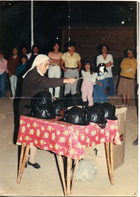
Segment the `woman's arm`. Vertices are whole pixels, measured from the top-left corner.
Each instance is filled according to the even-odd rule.
[[[109,55],[108,53],[110,60],[109,62],[105,64],[107,68],[108,67],[109,67],[113,65],[113,57],[110,53]]]
[[[124,58],[121,63],[120,67],[125,71],[129,69],[130,67],[131,69],[131,67],[130,63],[129,63],[127,58]]]
[[[102,83],[96,81],[95,83],[99,85],[101,88],[102,84]]]
[[[109,62],[105,64],[107,68],[108,67],[109,67],[113,65],[113,62],[112,64],[111,59]]]

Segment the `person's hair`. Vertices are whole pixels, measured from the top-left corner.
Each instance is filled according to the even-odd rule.
[[[27,47],[26,46],[22,46],[21,50],[21,52],[24,47],[27,51]]]
[[[89,59],[86,59],[83,63],[83,68],[82,68],[85,72],[86,70],[85,66],[88,62],[90,66],[90,73],[93,74],[94,70],[92,63]]]
[[[53,43],[53,47],[57,44],[59,46],[60,46],[60,42],[56,40],[57,41],[53,41],[52,45]]]
[[[26,55],[22,55],[21,57],[21,61],[23,57],[24,58],[27,60],[28,59]]]
[[[105,46],[107,49],[107,53],[109,51],[109,47],[105,44],[100,44],[97,48],[97,49],[100,54],[102,54],[102,48]]]
[[[39,49],[38,45],[34,44],[32,47],[32,53],[35,53],[33,51],[36,46],[38,49],[39,51]]]
[[[130,50],[134,55],[134,53],[132,49],[128,49],[127,51],[127,55]]]
[[[67,42],[66,44],[67,48],[68,48],[72,46],[76,47],[76,44],[75,43],[70,41],[71,42]]]

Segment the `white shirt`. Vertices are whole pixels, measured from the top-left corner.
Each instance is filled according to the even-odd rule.
[[[91,74],[90,71],[87,72],[83,70],[82,69],[81,73],[83,77],[83,80],[87,81],[91,81],[94,85],[95,84],[97,75],[97,73],[95,73]]]
[[[30,53],[26,54],[26,55],[28,59],[28,61],[31,57],[32,53]],[[34,53],[34,55],[38,55],[38,53]]]
[[[105,60],[102,55],[103,54],[97,56],[97,67],[100,63],[104,63],[105,64],[110,62],[110,60],[113,64],[113,56],[111,54],[107,54],[107,56]],[[106,68],[108,71],[107,78],[113,77],[112,70],[113,65],[111,65],[111,66]]]

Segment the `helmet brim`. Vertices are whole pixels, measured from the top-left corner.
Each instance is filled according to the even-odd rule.
[[[118,120],[118,118],[116,117],[110,117],[112,118],[107,118],[105,119],[112,120]]]
[[[72,123],[65,120],[63,119],[65,118],[61,118],[56,121],[61,121],[65,122],[76,125],[82,126],[89,125],[91,123],[89,122],[76,123]]]

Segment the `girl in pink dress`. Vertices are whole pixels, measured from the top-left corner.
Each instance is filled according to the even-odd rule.
[[[83,80],[81,88],[82,96],[82,98],[83,102],[87,102],[88,99],[88,106],[92,106],[93,104],[93,85],[95,84],[96,80],[97,74],[93,72],[93,68],[91,62],[88,60],[86,60],[83,65],[84,67],[81,72],[82,76],[83,76]]]

